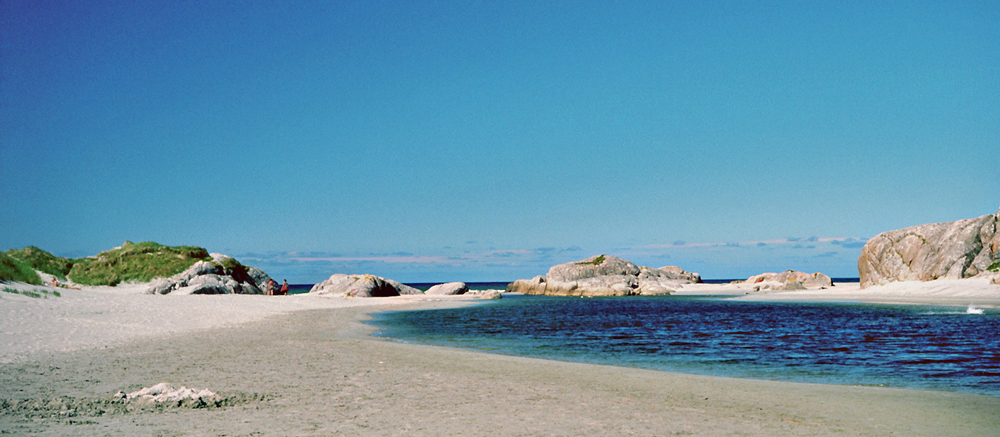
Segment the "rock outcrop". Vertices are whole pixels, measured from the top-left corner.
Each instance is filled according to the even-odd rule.
[[[384,297],[404,295],[424,294],[420,290],[393,280],[366,274],[358,275],[334,274],[328,279],[314,285],[308,293],[324,295],[360,297]]]
[[[832,279],[828,276],[822,273],[808,273],[791,270],[779,273],[765,273],[749,277],[745,282],[753,285],[754,291],[773,290],[799,290],[816,287],[828,287],[833,286]]]
[[[897,281],[927,281],[939,279],[960,279],[980,276],[996,278],[1000,269],[1000,233],[998,229],[999,210],[997,213],[960,221],[920,225],[882,233],[872,238],[866,243],[858,260],[859,275],[862,288]]]
[[[465,294],[476,296],[481,299],[499,299],[503,298],[501,290],[495,290],[492,289],[488,290],[471,290]]]
[[[547,275],[528,279],[517,280],[507,286],[507,291],[536,295],[583,296],[661,295],[670,293],[685,283],[700,282],[700,276],[696,273],[686,272],[677,267],[671,266],[658,269],[637,266],[630,262],[616,257],[605,255],[597,255],[581,261],[562,264],[551,267]]]
[[[469,290],[468,286],[463,282],[451,282],[442,284],[434,285],[424,292],[424,294],[431,295],[457,295],[466,294]]]
[[[200,261],[180,273],[167,278],[156,278],[150,281],[146,292],[150,294],[263,294],[267,284],[271,279],[266,273],[259,269],[242,265],[226,255],[218,254],[211,254],[213,261]]]

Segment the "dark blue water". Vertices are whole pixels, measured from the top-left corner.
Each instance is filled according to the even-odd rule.
[[[457,309],[381,313],[372,323],[379,327],[379,335],[409,342],[443,345],[503,354],[701,374],[818,383],[883,386],[969,392],[1000,397],[1000,312],[989,310],[983,315],[967,314],[964,308],[824,303],[761,303],[712,298],[672,297],[576,298],[529,296],[508,296],[498,302]]]
[[[289,284],[289,288],[288,295],[298,294],[302,294],[307,293],[310,291],[314,284]]]

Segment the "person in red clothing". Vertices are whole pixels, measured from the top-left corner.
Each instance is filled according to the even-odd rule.
[[[289,286],[287,282],[287,280],[283,280],[283,283],[280,290],[280,295],[287,295],[289,290]]]

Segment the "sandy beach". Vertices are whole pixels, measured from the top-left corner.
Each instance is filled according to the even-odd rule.
[[[137,294],[128,290],[60,290],[62,296],[41,299],[9,294],[0,295],[0,369],[0,401],[7,402],[0,418],[0,433],[50,435],[504,435],[519,436],[622,435],[993,435],[1000,426],[1000,398],[955,393],[778,382],[702,376],[504,356],[437,347],[405,344],[370,336],[375,328],[363,323],[372,312],[468,305],[472,299],[418,297],[359,299],[306,296],[158,296]],[[162,382],[212,390],[228,399],[225,406],[207,408],[184,407],[126,410],[107,407],[114,393],[133,391]],[[951,289],[909,294],[908,299],[968,298],[970,292]],[[903,293],[889,288],[851,292],[869,295]],[[722,287],[704,287],[700,291],[733,292]],[[783,291],[760,296],[788,298]],[[988,297],[988,289],[976,296]]]
[[[960,280],[912,281],[896,282],[862,289],[858,282],[836,283],[831,287],[802,290],[779,291],[773,290],[757,292],[752,291],[753,284],[742,283],[728,284],[686,284],[673,295],[708,295],[735,296],[745,300],[768,301],[812,301],[934,305],[964,307],[971,305],[984,308],[1000,308],[1000,285],[993,284],[987,279],[973,279]]]

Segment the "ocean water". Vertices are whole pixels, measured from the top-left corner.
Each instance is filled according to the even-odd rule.
[[[441,345],[494,353],[568,361],[616,365],[688,373],[787,381],[942,390],[1000,396],[1000,311],[986,310],[984,314],[968,314],[965,308],[845,303],[768,303],[704,297],[641,297],[577,298],[534,296],[506,296],[502,300],[456,309],[380,313],[370,322],[378,327],[378,335],[406,342]]]

